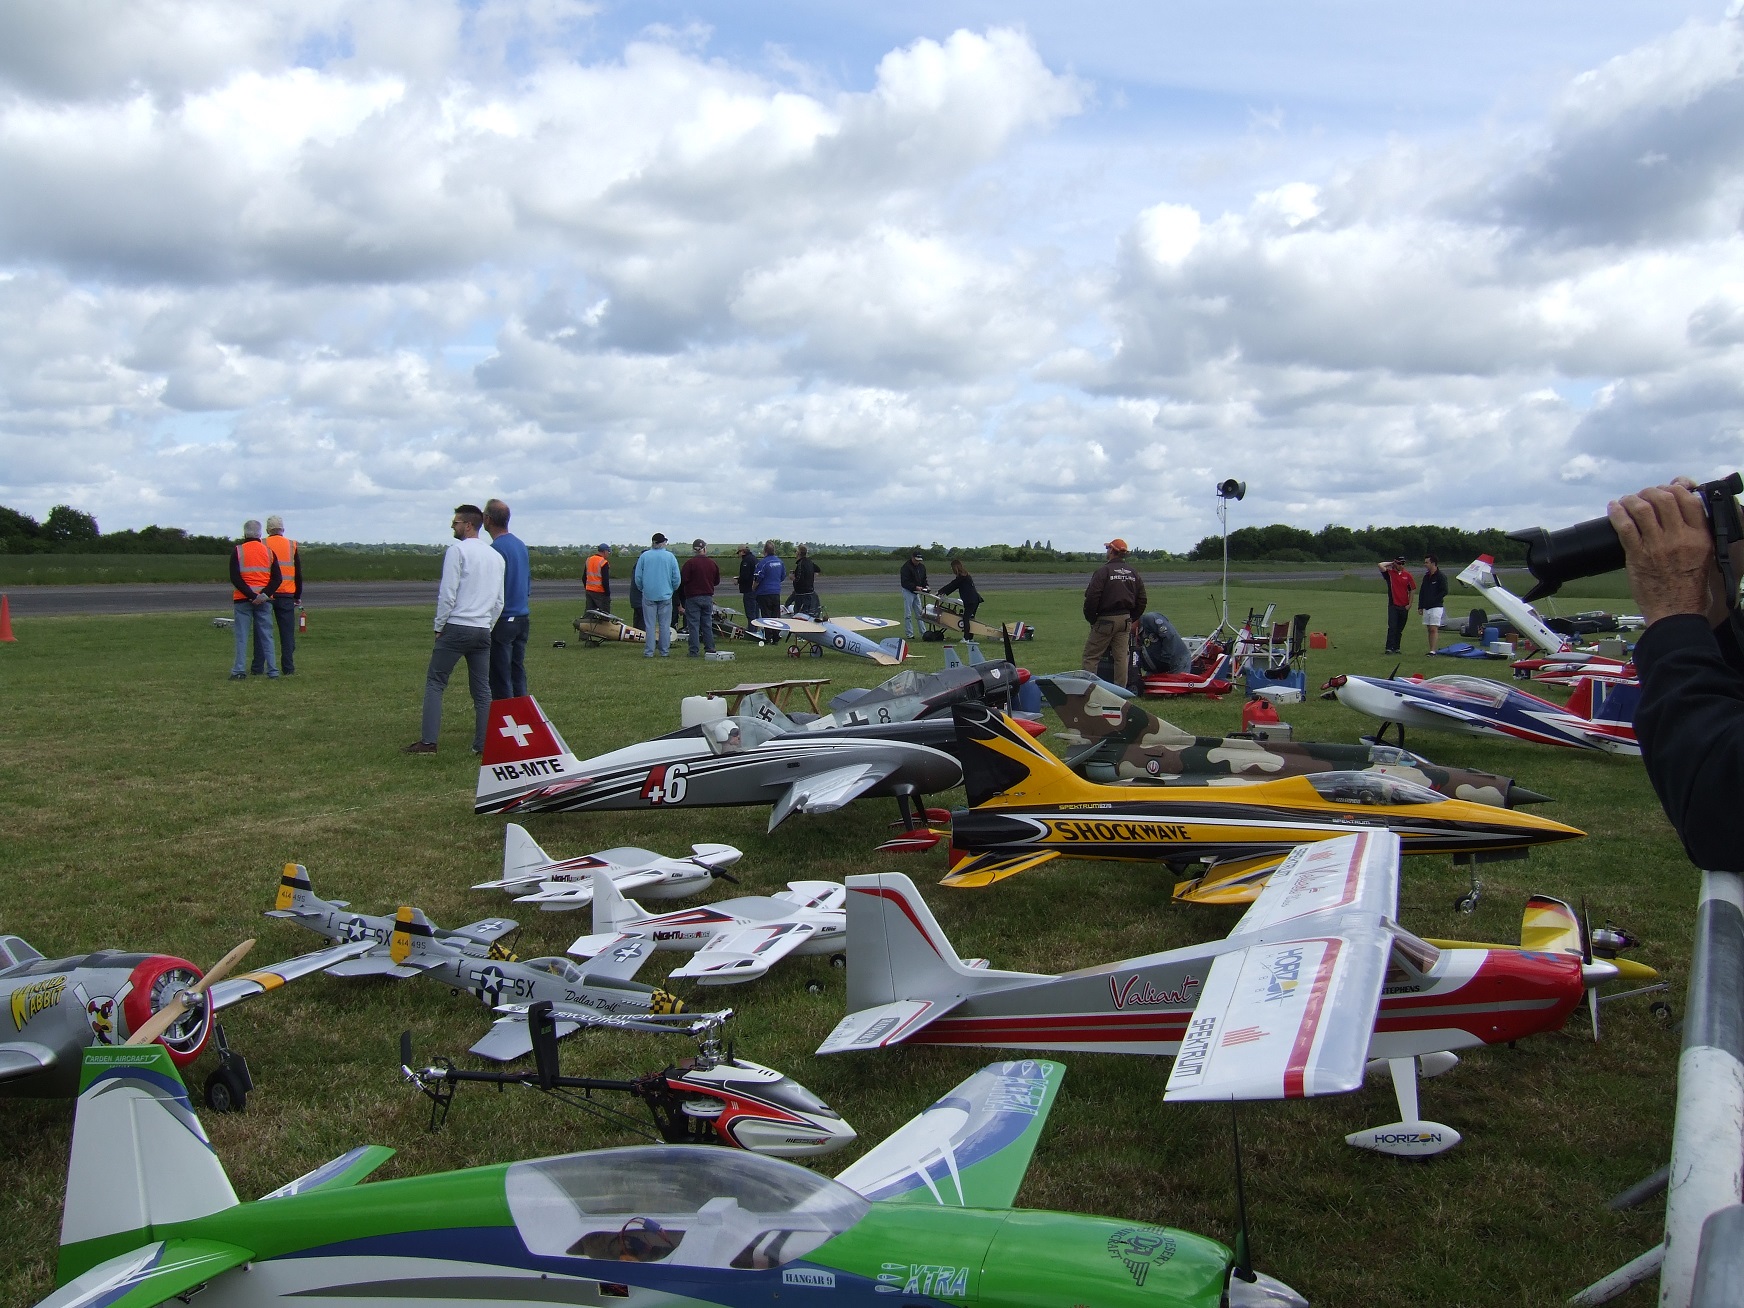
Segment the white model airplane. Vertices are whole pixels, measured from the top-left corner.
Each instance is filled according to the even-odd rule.
[[[907,642],[898,636],[878,641],[869,639],[859,633],[867,631],[880,631],[902,627],[901,621],[864,616],[838,618],[821,622],[798,618],[761,618],[752,623],[752,627],[810,642],[813,656],[821,656],[825,649],[864,657],[881,666],[898,666],[907,658]],[[798,656],[799,644],[789,644],[789,653]]]
[[[594,873],[593,934],[578,938],[567,949],[572,956],[588,961],[588,974],[630,979],[653,950],[694,951],[694,957],[669,975],[674,979],[689,979],[705,985],[741,983],[763,976],[774,963],[791,954],[826,954],[838,967],[846,963],[845,887],[840,882],[796,881],[775,895],[738,897],[713,904],[656,915],[625,899],[607,875]]]
[[[691,858],[669,858],[639,847],[615,847],[587,855],[553,861],[522,826],[510,822],[506,828],[502,878],[473,885],[472,889],[517,892],[516,902],[537,904],[543,911],[565,911],[587,907],[593,900],[593,875],[597,872],[607,876],[622,894],[660,900],[682,898],[698,892],[717,878],[735,880],[724,871],[742,858],[741,850],[730,845],[711,843],[693,844]]]
[[[1483,554],[1457,575],[1459,580],[1479,591],[1523,634],[1544,653],[1541,657],[1517,659],[1512,665],[1517,674],[1528,675],[1535,681],[1572,686],[1582,677],[1596,678],[1606,682],[1635,682],[1637,673],[1632,661],[1600,655],[1571,636],[1562,635],[1548,628],[1531,605],[1502,587],[1494,571],[1493,558]]]

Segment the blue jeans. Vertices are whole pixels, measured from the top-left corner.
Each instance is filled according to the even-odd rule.
[[[529,615],[513,615],[500,617],[493,629],[490,656],[490,686],[493,700],[524,696],[528,693],[524,664],[525,652],[530,629]]]
[[[921,593],[904,589],[904,634],[907,639],[918,639],[927,629],[921,618],[924,597]],[[909,631],[912,620],[913,632]]]
[[[436,637],[429,663],[423,704],[420,741],[436,745],[442,714],[442,698],[452,671],[463,657],[467,662],[470,694],[475,706],[475,728],[472,745],[474,752],[482,751],[491,698],[489,671],[492,633],[490,629],[449,623]]]
[[[294,653],[296,641],[297,616],[296,612],[297,602],[293,595],[275,595],[270,602],[278,634],[278,652],[281,670],[285,674],[294,674],[295,668]],[[256,664],[260,660],[257,653]],[[254,671],[261,670],[255,666]]]
[[[667,656],[670,649],[672,601],[668,599],[656,601],[644,599],[642,609],[645,622],[645,654],[651,657],[655,652],[658,645],[658,653],[663,657]]]
[[[699,639],[707,653],[715,653],[713,625],[714,604],[712,596],[687,597],[683,602],[690,656],[696,656],[699,652]]]
[[[233,601],[235,644],[235,658],[231,672],[233,676],[247,674],[247,641],[250,628],[254,631],[256,658],[262,660],[268,677],[276,678],[280,675],[274,651],[272,605],[270,600],[257,605],[249,601]]]

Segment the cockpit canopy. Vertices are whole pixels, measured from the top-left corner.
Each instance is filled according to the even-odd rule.
[[[1429,679],[1423,683],[1455,697],[1472,700],[1493,708],[1499,708],[1509,695],[1509,688],[1501,683],[1486,678],[1457,675],[1445,675]]]
[[[725,718],[703,724],[702,735],[711,753],[718,755],[739,753],[756,748],[779,734],[773,726],[755,717],[742,716]]]
[[[44,956],[19,937],[11,935],[0,936],[0,972],[21,964],[40,959]]]
[[[1306,778],[1321,797],[1332,803],[1370,805],[1410,805],[1442,802],[1444,797],[1427,788],[1391,775],[1369,771],[1347,771],[1311,774]]]
[[[605,1150],[511,1164],[505,1178],[506,1199],[521,1239],[534,1255],[752,1270],[773,1268],[804,1255],[858,1223],[871,1207],[868,1201],[845,1186],[790,1163],[737,1150],[654,1146]]]

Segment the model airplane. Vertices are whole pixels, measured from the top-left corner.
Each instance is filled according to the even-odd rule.
[[[1191,902],[1242,903],[1253,901],[1261,885],[1295,845],[1337,838],[1357,827],[1381,827],[1399,833],[1407,853],[1517,857],[1533,845],[1582,836],[1579,830],[1528,813],[1451,799],[1400,778],[1369,772],[1331,772],[1235,787],[1104,786],[1083,780],[1007,720],[972,704],[955,710],[969,807],[950,814],[951,871],[942,884],[980,888],[1058,857],[1164,862],[1179,873],[1198,872],[1177,883],[1174,897]],[[909,850],[929,847],[921,835],[892,840],[886,848]]]
[[[216,1109],[243,1108],[252,1085],[244,1058],[227,1048],[217,1012],[361,953],[363,947],[349,942],[229,978],[219,974],[207,989],[200,968],[174,956],[104,951],[49,960],[17,935],[0,936],[0,988],[14,1031],[0,1043],[0,1097],[72,1097],[78,1090],[80,1052],[89,1045],[123,1045],[158,1013],[175,1005],[178,996],[197,989],[192,1002],[159,1037],[178,1067],[190,1065],[215,1038],[221,1062],[206,1080],[207,1103]]]
[[[586,907],[592,902],[594,873],[604,873],[622,894],[660,900],[681,898],[696,893],[719,878],[734,880],[725,870],[740,861],[741,851],[730,845],[710,843],[695,844],[690,858],[669,858],[638,847],[616,847],[592,854],[561,860],[552,860],[523,827],[513,823],[506,824],[503,877],[473,885],[473,890],[505,890],[515,894],[515,902],[536,904],[544,911],[567,911]]]
[[[1020,621],[996,627],[978,619],[968,618],[965,631],[964,605],[957,598],[926,592],[919,614],[920,621],[928,628],[972,640],[985,639],[998,639],[1004,634],[1014,641],[1032,639],[1036,633],[1027,623]]]
[[[1325,685],[1342,704],[1398,727],[1401,744],[1406,726],[1637,756],[1641,753],[1632,721],[1634,697],[1622,686],[1613,694],[1589,680],[1581,683],[1565,707],[1487,678],[1460,675],[1385,679],[1340,674]]]
[[[821,881],[788,882],[788,889],[771,896],[739,897],[656,915],[625,899],[607,876],[595,873],[592,934],[576,938],[567,952],[589,963],[590,971],[629,979],[654,950],[689,951],[693,956],[669,977],[711,985],[742,983],[761,977],[779,960],[792,954],[828,955],[837,966],[845,963],[844,889],[841,883]]]
[[[531,696],[492,703],[474,812],[557,812],[771,804],[770,831],[795,812],[827,814],[860,797],[896,796],[905,808],[911,799],[955,787],[962,772],[954,756],[928,745],[878,734],[887,728],[855,728],[783,734],[753,717],[729,717],[686,728],[584,761],[575,757]],[[940,725],[915,723],[908,726],[936,737]]]
[[[783,732],[887,725],[949,715],[952,705],[971,699],[1005,707],[1015,691],[1029,680],[1029,673],[1006,660],[983,661],[970,665],[948,662],[943,671],[927,673],[906,667],[876,687],[847,689],[832,698],[829,711],[821,714],[785,713],[762,694],[747,695],[739,712],[770,723]]]
[[[368,941],[368,950],[328,968],[330,975],[407,977],[425,974],[457,991],[465,989],[491,1008],[520,1005],[497,1019],[488,1033],[470,1047],[473,1054],[495,1061],[509,1061],[526,1055],[533,1048],[524,1005],[547,999],[558,1005],[560,1038],[590,1024],[657,1023],[682,1013],[684,1005],[675,995],[640,983],[582,969],[563,957],[544,957],[521,961],[500,945],[503,937],[517,925],[506,919],[488,919],[452,931],[437,929],[419,909],[403,906],[393,918],[350,913],[344,901],[327,901],[314,894],[305,867],[288,863],[282,877],[276,905],[266,916],[285,919],[334,941]]]
[[[827,650],[864,657],[881,666],[898,666],[907,658],[907,642],[897,636],[874,642],[859,633],[866,631],[879,631],[902,627],[901,621],[856,615],[821,622],[803,618],[759,618],[751,624],[753,628],[793,637],[810,644],[813,656],[820,656]],[[798,656],[801,648],[797,642],[789,644],[789,653]]]
[[[37,1308],[145,1308],[204,1290],[211,1301],[240,1308],[289,1303],[375,1303],[405,1298],[456,1305],[640,1303],[739,1306],[755,1304],[977,1304],[984,1308],[1020,1308],[1040,1302],[1306,1308],[1306,1301],[1275,1280],[1255,1273],[1220,1243],[1184,1231],[1106,1218],[1010,1209],[1062,1079],[1059,1064],[1031,1060],[995,1064],[974,1075],[832,1180],[795,1164],[739,1151],[642,1145],[358,1185],[393,1152],[377,1146],[354,1150],[256,1202],[240,1203],[166,1053],[97,1049],[86,1053],[68,1171],[57,1290]]]
[[[608,613],[590,609],[573,621],[572,625],[583,644],[591,648],[606,644],[640,642],[647,640],[645,632]]]
[[[1551,684],[1572,685],[1582,677],[1600,678],[1609,681],[1634,681],[1637,673],[1632,662],[1601,655],[1589,648],[1583,649],[1573,637],[1554,632],[1539,616],[1532,606],[1502,587],[1495,573],[1493,557],[1481,555],[1457,575],[1458,579],[1484,594],[1509,621],[1541,651],[1543,656],[1515,661],[1513,668],[1535,680]]]
[[[549,1000],[528,1006],[535,1068],[516,1071],[481,1071],[457,1068],[449,1058],[418,1070],[412,1064],[410,1031],[401,1035],[401,1074],[431,1101],[430,1130],[435,1131],[445,1120],[460,1083],[519,1084],[547,1094],[575,1108],[652,1140],[675,1144],[717,1144],[783,1158],[815,1157],[834,1152],[858,1138],[843,1118],[809,1090],[779,1072],[721,1051],[718,1019],[699,1021],[689,1033],[698,1038],[698,1057],[631,1080],[567,1076],[559,1069],[557,1023]],[[657,1135],[631,1117],[594,1099],[595,1092],[617,1092],[638,1096],[647,1108]]]
[[[1081,776],[1096,782],[1152,782],[1165,785],[1243,785],[1318,772],[1367,771],[1399,777],[1451,798],[1509,808],[1548,801],[1548,797],[1518,786],[1512,778],[1473,769],[1443,768],[1401,748],[1386,745],[1303,742],[1248,737],[1196,737],[1156,717],[1134,701],[1109,694],[1101,684],[1066,674],[1038,680],[1043,694],[1065,727],[1058,736],[1073,748],[1062,761]]]
[[[1459,1132],[1419,1116],[1416,1076],[1445,1072],[1458,1061],[1452,1050],[1509,1042],[1561,1027],[1587,990],[1621,974],[1614,962],[1583,959],[1578,928],[1534,940],[1539,949],[1437,948],[1396,925],[1399,837],[1375,829],[1294,850],[1226,939],[1050,976],[966,965],[958,956],[912,883],[900,873],[849,878],[848,1014],[817,1051],[826,1054],[909,1043],[1174,1055],[1165,1100],[1281,1099],[1345,1093],[1360,1089],[1371,1059],[1384,1059],[1395,1085],[1401,1120],[1346,1137],[1349,1144],[1399,1155],[1434,1155],[1459,1143]]]

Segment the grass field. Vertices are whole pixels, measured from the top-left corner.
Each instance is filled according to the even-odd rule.
[[[232,638],[198,615],[16,621],[18,644],[0,647],[1,925],[51,956],[108,947],[171,951],[207,966],[239,939],[256,934],[259,965],[305,950],[315,937],[263,917],[284,861],[305,862],[318,892],[378,912],[412,901],[449,926],[508,909],[507,900],[467,889],[500,867],[503,821],[471,815],[470,705],[451,685],[440,755],[410,758],[431,631],[426,610],[313,611],[294,679],[226,681]],[[1353,1097],[1242,1109],[1252,1234],[1258,1263],[1324,1305],[1551,1305],[1658,1241],[1661,1208],[1611,1214],[1604,1199],[1654,1170],[1668,1155],[1678,1037],[1636,1001],[1608,1008],[1606,1042],[1596,1046],[1579,1018],[1565,1033],[1469,1054],[1451,1074],[1423,1084],[1423,1112],[1464,1132],[1465,1144],[1424,1164],[1350,1150],[1343,1134],[1397,1117],[1385,1077]],[[410,1028],[420,1055],[461,1054],[489,1022],[476,1001],[423,980],[371,983],[314,977],[233,1011],[226,1024],[259,1083],[245,1115],[202,1115],[240,1196],[255,1197],[360,1142],[395,1146],[385,1177],[630,1141],[534,1094],[462,1093],[443,1131],[426,1133],[424,1102],[398,1080],[397,1036]],[[894,806],[869,801],[765,835],[766,809],[534,817],[524,825],[556,857],[627,843],[682,854],[692,841],[725,840],[744,849],[739,893],[769,893],[789,880],[894,866],[913,875],[961,952],[1009,967],[1055,972],[1226,934],[1239,913],[1171,906],[1166,875],[1139,865],[1061,861],[980,892],[938,888],[943,856],[876,855]],[[1514,941],[1525,895],[1538,890],[1580,900],[1645,938],[1638,957],[1663,969],[1681,1016],[1696,881],[1633,759],[1421,734],[1410,743],[1437,761],[1505,772],[1558,801],[1544,811],[1591,835],[1485,871],[1485,899],[1469,919],[1450,908],[1466,881],[1443,857],[1405,864],[1400,919],[1420,935]],[[1226,1109],[1161,1103],[1166,1064],[1136,1057],[1065,1055],[1070,1073],[1019,1202],[1154,1221],[1230,1239],[1233,1208]],[[727,992],[738,1048],[810,1085],[874,1143],[994,1053],[919,1049],[823,1060],[810,1053],[843,1013],[843,978],[813,960],[795,960],[759,983]],[[573,612],[537,603],[528,670],[534,693],[580,755],[671,729],[681,697],[740,680],[829,674],[838,688],[882,679],[874,666],[844,657],[794,664],[777,652],[740,647],[736,663],[645,662],[634,648],[553,649]],[[3,1129],[10,1164],[0,1237],[0,1304],[30,1304],[51,1287],[71,1113],[65,1102],[9,1100]],[[1274,598],[1331,634],[1336,648],[1312,655],[1311,685],[1337,672],[1387,673],[1380,593],[1250,587],[1231,594],[1237,612]],[[1029,619],[1042,633],[1019,657],[1037,671],[1075,665],[1084,628],[1073,591],[994,596],[983,617]],[[686,1052],[682,1041],[588,1034],[565,1042],[565,1068],[614,1076],[650,1070]],[[1284,711],[1301,739],[1353,740],[1373,724],[1314,698]],[[584,915],[523,913],[522,955],[557,952],[589,926]],[[1152,705],[1201,733],[1236,728],[1238,699]],[[1499,664],[1445,665],[1408,653],[1405,669],[1498,673]],[[917,645],[919,667],[940,667],[939,646]],[[209,1057],[189,1075],[197,1096]]]

